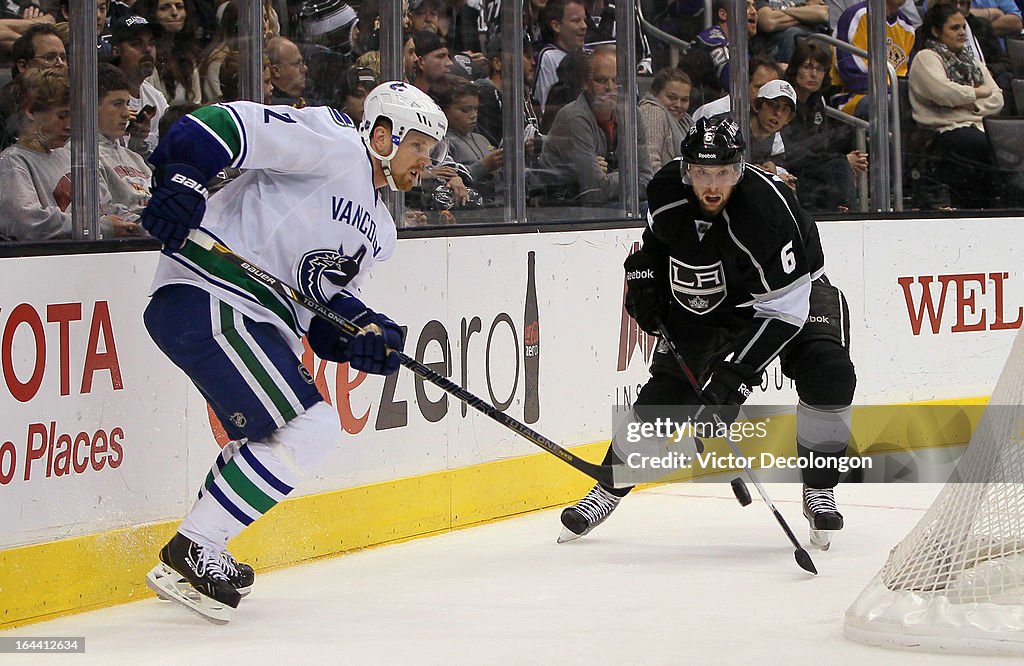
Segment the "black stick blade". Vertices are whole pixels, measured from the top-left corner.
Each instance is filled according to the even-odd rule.
[[[795,549],[794,553],[796,561],[801,568],[815,575],[819,574],[811,558],[805,549],[802,547]]]

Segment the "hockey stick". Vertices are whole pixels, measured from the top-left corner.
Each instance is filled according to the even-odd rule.
[[[401,364],[419,376],[435,385],[565,462],[580,472],[609,487],[614,487],[612,467],[589,462],[579,457],[512,417],[421,363],[401,352],[396,352]],[[189,232],[188,239],[204,249],[213,252],[219,257],[244,270],[250,277],[329,322],[349,336],[360,334],[361,328],[324,305],[300,292],[234,252],[203,229],[195,229]]]
[[[777,521],[795,549],[794,554],[796,561],[801,568],[817,576],[817,570],[808,552],[804,549],[784,518],[776,507],[765,489],[752,469],[746,465],[744,457],[736,444],[727,436],[726,440],[744,471]],[[702,394],[696,377],[681,355],[663,323],[659,323],[658,330],[660,336],[667,346],[698,396],[702,398]],[[723,422],[716,413],[713,417],[719,425]],[[707,404],[702,404],[697,415],[706,408]]]

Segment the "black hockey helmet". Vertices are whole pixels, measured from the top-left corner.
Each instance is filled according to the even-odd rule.
[[[737,123],[729,115],[717,120],[701,118],[690,128],[681,145],[681,156],[687,164],[712,165],[721,165],[742,163],[745,143]]]

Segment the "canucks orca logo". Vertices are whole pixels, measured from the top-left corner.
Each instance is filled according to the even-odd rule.
[[[337,251],[322,249],[308,252],[300,259],[297,271],[297,282],[301,290],[307,295],[322,303],[326,303],[330,300],[326,293],[335,293],[337,289],[346,287],[359,273],[361,263],[367,251],[365,246],[361,245],[353,256],[347,256]],[[343,248],[338,248],[343,252]]]

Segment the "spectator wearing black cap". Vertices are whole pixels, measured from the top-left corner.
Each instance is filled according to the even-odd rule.
[[[0,88],[0,150],[13,144],[18,131],[15,96],[15,85],[17,80],[24,72],[34,69],[50,69],[67,74],[67,56],[65,46],[59,35],[52,25],[43,23],[34,25],[15,41],[12,50],[11,82]]]
[[[351,118],[354,123],[358,126],[363,117],[363,103],[368,93],[378,84],[378,80],[371,69],[363,67],[352,67],[345,72],[335,94],[335,100],[334,107],[340,110]]]
[[[136,114],[128,129],[130,139],[129,147],[146,157],[154,150],[158,141],[158,122],[168,105],[166,97],[147,80],[155,71],[157,40],[164,32],[159,24],[151,23],[141,16],[133,15],[112,22],[112,43],[114,59],[113,64],[124,73],[128,80],[130,96],[129,106]]]
[[[440,85],[452,64],[448,49],[441,40],[440,35],[427,29],[412,33],[416,57],[413,63],[414,79],[411,83],[421,90],[429,94]]]

